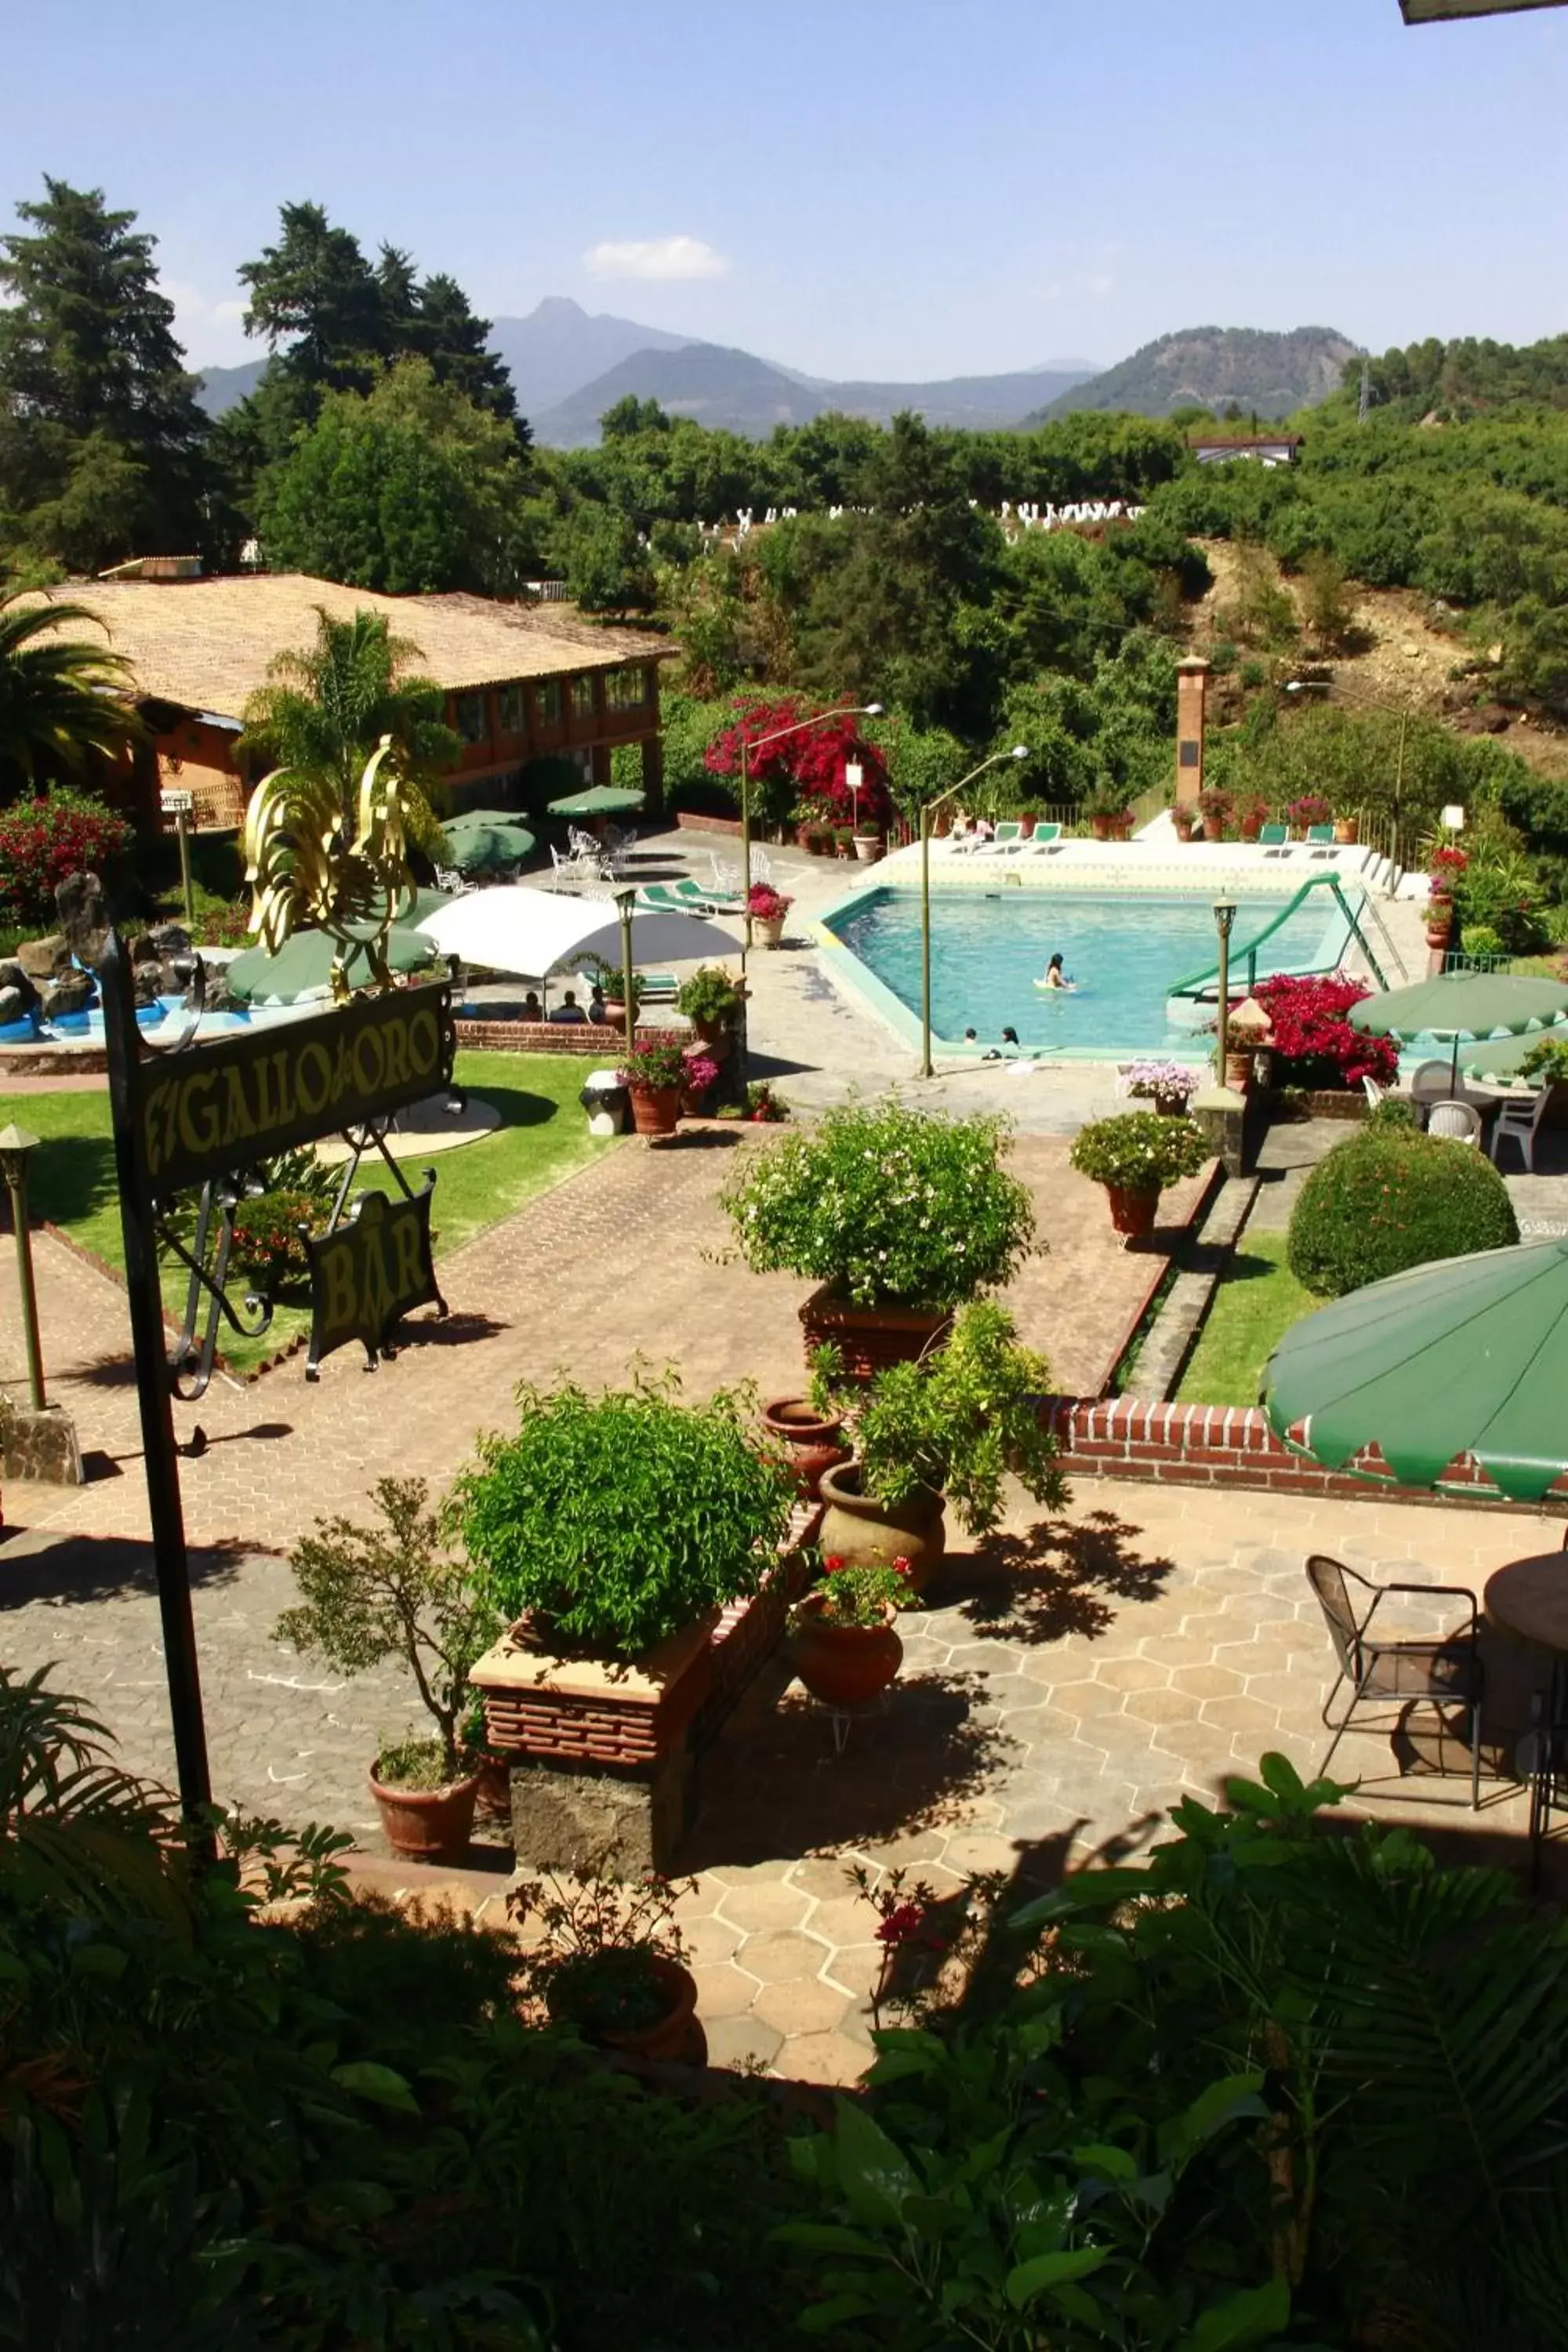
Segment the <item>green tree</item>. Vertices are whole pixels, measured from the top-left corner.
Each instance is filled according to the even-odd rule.
[[[352,232],[332,226],[323,207],[305,201],[281,206],[279,240],[237,273],[250,295],[244,320],[247,335],[264,337],[286,373],[319,388],[367,390],[388,347],[388,287],[380,282]]]
[[[0,589],[0,802],[80,774],[93,754],[114,758],[140,737],[142,729],[126,698],[132,683],[128,664],[108,649],[60,632],[101,624],[85,607],[68,603],[22,601],[16,592]]]
[[[202,447],[208,428],[173,331],[174,305],[159,291],[152,236],[134,230],[134,212],[108,210],[101,190],[83,191],[47,177],[43,201],[17,205],[22,227],[0,239],[0,291],[9,298],[0,311],[0,507],[19,545],[73,569],[96,570],[132,552],[184,552],[201,543]]]
[[[553,552],[574,600],[584,612],[649,610],[657,588],[649,553],[630,518],[607,507],[584,504],[568,516],[556,533]]]

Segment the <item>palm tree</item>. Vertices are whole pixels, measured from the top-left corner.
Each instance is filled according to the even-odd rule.
[[[81,625],[102,627],[98,616],[79,604],[25,601],[21,591],[0,579],[0,803],[79,773],[93,752],[114,759],[145,732],[126,698],[132,687],[127,661],[110,650],[59,632]]]
[[[445,770],[460,748],[458,736],[443,723],[444,692],[431,678],[407,675],[409,664],[422,657],[415,643],[392,635],[385,618],[362,607],[347,621],[337,621],[320,606],[316,642],[307,649],[284,651],[268,665],[271,683],[254,693],[245,704],[241,750],[258,751],[271,765],[336,782],[344,811],[345,832],[352,831],[354,800],[366,761],[384,736],[391,736],[398,772],[406,787],[416,787]],[[405,791],[405,801],[416,841],[424,828],[436,829],[421,795]]]

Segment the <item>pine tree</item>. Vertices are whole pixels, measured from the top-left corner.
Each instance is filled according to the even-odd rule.
[[[94,570],[133,553],[187,551],[201,543],[202,447],[208,428],[173,331],[174,306],[159,290],[152,236],[133,230],[134,212],[108,210],[101,190],[82,191],[46,177],[44,201],[16,207],[25,228],[0,238],[0,508],[8,510],[12,534],[31,554],[73,567]]]

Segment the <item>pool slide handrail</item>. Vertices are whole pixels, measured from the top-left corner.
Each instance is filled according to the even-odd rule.
[[[1332,896],[1345,919],[1350,935],[1356,940],[1380,988],[1386,989],[1388,982],[1363,928],[1358,912],[1351,907],[1338,877],[1331,874],[1310,877],[1253,938],[1231,948],[1228,961],[1229,971],[1235,975],[1245,962],[1248,993],[1258,980],[1257,958],[1258,950],[1298,912],[1314,891],[1326,890]],[[1206,985],[1218,980],[1218,960],[1173,984],[1167,992],[1168,999],[1200,996]]]

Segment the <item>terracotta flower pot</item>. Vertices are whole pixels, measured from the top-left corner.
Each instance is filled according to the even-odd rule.
[[[840,1297],[829,1284],[823,1284],[807,1297],[799,1309],[808,1365],[816,1349],[829,1342],[839,1348],[845,1378],[864,1381],[889,1364],[918,1360],[945,1341],[952,1320],[948,1311],[894,1307],[859,1307]]]
[[[388,1843],[395,1853],[428,1861],[460,1863],[470,1844],[479,1783],[478,1772],[437,1790],[414,1790],[381,1783],[373,1766],[368,1779]]]
[[[891,1565],[900,1557],[909,1560],[910,1591],[921,1594],[938,1569],[946,1550],[942,1496],[928,1490],[896,1507],[873,1500],[861,1492],[859,1465],[850,1461],[822,1472],[818,1487],[825,1508],[817,1539],[824,1556],[839,1556],[851,1565]]]
[[[1224,821],[1222,817],[1215,816],[1205,816],[1202,822],[1202,836],[1206,843],[1217,843],[1222,841],[1224,836]]]
[[[1098,842],[1107,842],[1111,838],[1113,820],[1110,814],[1093,814],[1090,818],[1092,837]]]
[[[1108,1184],[1106,1189],[1114,1229],[1131,1238],[1143,1238],[1154,1229],[1161,1195],[1158,1190],[1129,1190]]]
[[[1359,819],[1353,816],[1334,820],[1334,841],[1342,845],[1352,845],[1357,843],[1359,835]]]
[[[1239,1051],[1227,1051],[1225,1063],[1225,1081],[1227,1087],[1235,1091],[1245,1093],[1250,1086],[1253,1073],[1253,1056],[1250,1050]]]
[[[848,1459],[848,1451],[842,1442],[842,1424],[838,1420],[821,1418],[806,1399],[784,1397],[769,1401],[763,1409],[763,1423],[785,1452],[799,1493],[807,1499],[817,1499],[822,1473]]]
[[[656,1087],[632,1083],[628,1088],[632,1107],[635,1132],[645,1137],[667,1136],[674,1132],[680,1111],[681,1093],[679,1087]]]
[[[1133,812],[1128,811],[1113,820],[1113,835],[1119,841],[1129,841],[1133,837],[1135,820]]]
[[[870,1627],[832,1625],[823,1620],[826,1596],[819,1591],[808,1594],[799,1605],[790,1638],[790,1654],[797,1675],[810,1694],[826,1706],[848,1706],[866,1703],[895,1679],[903,1657],[903,1645],[896,1628],[896,1612],[890,1604],[883,1604],[883,1622]]]
[[[653,1953],[646,1960],[647,1970],[667,2002],[662,2013],[647,2025],[626,2029],[600,2028],[573,2018],[584,2038],[597,2047],[658,2061],[693,2056],[693,2038],[701,2035],[695,2015],[698,1994],[695,1980],[681,1962]],[[547,2000],[552,2014],[570,2019],[572,2012],[563,2005],[558,2010]]]
[[[1255,844],[1259,840],[1263,820],[1262,816],[1255,813],[1244,816],[1240,821],[1240,837],[1243,842]]]

